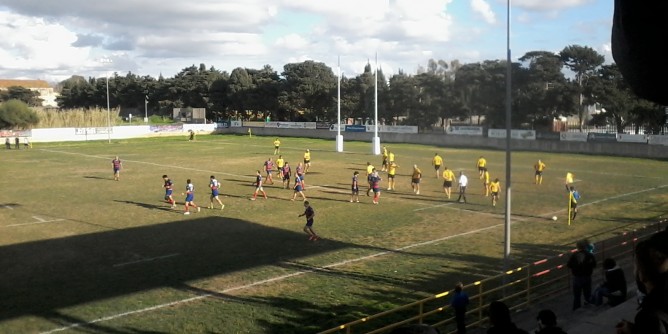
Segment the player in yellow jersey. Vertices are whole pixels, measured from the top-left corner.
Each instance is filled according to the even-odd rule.
[[[415,194],[419,195],[420,193],[420,182],[422,174],[421,171],[416,164],[413,166],[413,170],[411,180],[411,185]]]
[[[439,156],[436,152],[432,160],[432,165],[433,165],[435,170],[436,178],[439,178],[440,170],[441,164],[442,166],[443,161],[442,157]]]
[[[274,155],[279,154],[280,154],[280,146],[281,142],[280,142],[279,138],[276,138],[273,143],[275,148]]]
[[[397,164],[394,162],[390,162],[388,168],[388,190],[395,190],[395,179]]]
[[[492,199],[492,204],[495,208],[497,202],[499,198],[500,187],[500,183],[498,178],[497,178],[492,182],[491,182],[489,186],[489,190],[491,191]]]
[[[483,177],[482,179],[483,181],[484,193],[487,198],[489,196],[490,188],[489,189],[490,183],[490,176],[488,171],[486,169],[483,173]]]
[[[366,194],[368,196],[370,196],[370,193],[372,189],[372,184],[371,179],[373,172],[373,170],[376,168],[369,162],[367,162],[366,173],[368,188]]]
[[[478,170],[480,179],[483,179],[484,173],[487,169],[486,167],[487,163],[486,159],[482,156],[481,155],[477,162],[476,166]]]
[[[388,159],[388,151],[386,146],[383,146],[382,159],[382,166],[381,171],[387,171],[389,166]]]
[[[275,162],[277,167],[279,176],[280,176],[279,180],[283,180],[283,168],[285,164],[285,160],[282,157],[282,155],[279,155]]]
[[[446,166],[445,165],[444,170],[442,175],[444,180],[443,184],[443,188],[446,195],[449,200],[451,197],[451,190],[453,182],[455,178],[455,174]]]
[[[535,184],[542,184],[542,180],[543,180],[542,174],[544,170],[546,167],[545,163],[544,163],[539,159],[535,165],[534,164],[535,174]]]
[[[389,151],[388,156],[388,163],[390,163],[395,162],[395,154],[393,152]]]
[[[311,156],[309,148],[308,150],[307,148],[304,154],[304,174],[306,174],[311,166]]]

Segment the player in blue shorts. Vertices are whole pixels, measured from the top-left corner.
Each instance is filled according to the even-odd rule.
[[[288,162],[286,161],[282,169],[282,173],[283,187],[286,189],[290,188],[289,187],[291,175],[291,169]]]
[[[112,160],[112,164],[114,175],[114,180],[119,181],[120,173],[120,171],[122,167],[122,163],[118,156],[117,156]]]
[[[353,174],[351,188],[351,196],[350,200],[351,204],[355,199],[355,202],[359,203],[359,179],[358,181],[359,176],[359,172],[356,170]]]
[[[214,208],[213,202],[214,198],[221,206],[221,210],[223,210],[225,206],[219,198],[219,192],[220,184],[216,179],[214,175],[210,175],[210,182],[209,186],[211,190],[210,203],[209,208],[212,209]]]
[[[189,209],[189,207],[192,207],[197,208],[197,212],[200,212],[200,207],[197,206],[194,202],[194,186],[191,181],[190,179],[187,179],[186,191],[185,196],[186,196],[185,201],[185,210],[184,215],[189,215],[190,214]]]
[[[381,193],[380,188],[380,184],[381,178],[375,168],[373,169],[373,173],[371,176],[371,187],[374,194],[373,200],[373,204],[378,204]]]
[[[175,208],[176,207],[176,203],[172,196],[173,194],[173,183],[166,174],[162,176],[164,182],[163,186],[165,190],[165,194],[164,198],[167,202],[171,204],[171,208]]]
[[[300,214],[299,217],[305,216],[306,218],[306,224],[303,229],[305,233],[309,234],[309,240],[313,240],[314,241],[319,239],[319,238],[312,228],[314,221],[315,212],[308,201],[304,201],[304,205],[305,209],[304,213]]]
[[[301,179],[299,176],[295,176],[295,183],[293,188],[294,190],[293,196],[291,200],[293,201],[296,199],[296,195],[299,193],[303,199],[303,201],[306,201],[306,198],[303,192],[302,183]]]

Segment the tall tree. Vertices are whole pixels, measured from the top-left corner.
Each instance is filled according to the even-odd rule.
[[[282,75],[285,80],[285,88],[290,107],[303,112],[302,117],[306,120],[311,120],[322,119],[331,120],[336,119],[336,115],[334,107],[336,83],[337,79],[331,68],[320,62],[309,61],[305,61],[301,63],[291,63],[285,65]]]
[[[626,82],[622,77],[621,73],[616,65],[603,65],[590,80],[588,87],[594,100],[600,104],[605,111],[595,118],[604,119],[615,125],[617,133],[623,133],[626,126],[632,124],[633,120],[633,110],[639,105],[639,99],[635,96]]]
[[[19,100],[24,102],[30,106],[36,107],[41,106],[43,101],[40,97],[40,93],[38,91],[34,91],[24,87],[18,86],[11,86],[4,91],[0,91],[0,102],[4,101],[13,100]]]
[[[585,99],[590,96],[585,96],[585,87],[588,81],[595,73],[596,69],[604,63],[604,57],[590,47],[577,45],[571,45],[564,48],[560,53],[560,57],[565,66],[575,73],[575,80],[578,90],[578,103],[579,107],[578,112],[580,130],[582,131],[584,127],[584,123],[586,119]]]

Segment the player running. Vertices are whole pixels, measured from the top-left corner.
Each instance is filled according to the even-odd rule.
[[[271,157],[269,157],[267,161],[264,162],[263,166],[265,170],[266,174],[266,178],[267,184],[274,184],[272,173],[273,175],[274,162],[273,162]]]
[[[535,165],[534,164],[535,174],[535,181],[534,179],[535,184],[542,184],[542,180],[543,180],[542,174],[544,170],[546,167],[546,165],[539,159]]]
[[[163,175],[162,177],[164,182],[163,188],[165,189],[165,194],[164,198],[167,202],[171,204],[171,208],[175,208],[176,207],[176,203],[174,199],[173,198],[173,182],[169,179],[167,175]]]
[[[304,191],[305,189],[305,179],[304,175],[305,173],[304,166],[302,162],[299,162],[296,168],[296,175],[299,176],[302,182],[302,187]]]
[[[367,179],[368,187],[366,194],[368,196],[370,196],[370,193],[372,189],[372,184],[371,179],[373,172],[374,169],[375,171],[375,167],[369,162],[367,162],[366,171],[366,175]]]
[[[311,156],[310,151],[311,150],[307,149],[306,150],[303,157],[304,167],[304,172],[302,173],[306,174],[310,168],[311,166]]]
[[[434,167],[437,180],[439,177],[441,165],[442,165],[443,161],[442,157],[437,154],[439,153],[435,153],[435,155],[432,160],[432,164]]]
[[[353,173],[351,189],[351,196],[350,200],[351,204],[354,201],[358,203],[359,203],[359,188],[358,177],[359,173],[360,172],[356,171]]]
[[[115,157],[112,161],[112,166],[114,174],[114,179],[115,181],[119,181],[120,175],[120,171],[122,167],[122,162],[117,155]]]
[[[383,146],[382,158],[382,162],[381,171],[387,171],[389,167],[388,157],[388,151],[386,146]]]
[[[185,201],[185,210],[184,214],[189,215],[190,213],[189,208],[192,207],[197,209],[197,212],[200,212],[200,207],[195,204],[194,201],[194,186],[191,181],[191,179],[187,179],[187,182],[185,196],[186,196]]]
[[[421,171],[416,164],[413,166],[413,170],[411,180],[411,185],[415,194],[419,195],[420,193],[420,182],[422,174]]]
[[[483,173],[482,182],[484,190],[483,191],[483,192],[486,198],[487,197],[489,196],[490,188],[489,190],[490,180],[490,176],[488,171],[486,169]]]
[[[443,185],[444,191],[448,199],[452,198],[451,197],[451,191],[453,182],[455,178],[455,174],[446,166],[444,168],[443,175],[442,175],[444,180]]]
[[[399,166],[393,161],[389,163],[388,170],[388,190],[395,190],[395,180],[396,170]]]
[[[499,198],[500,186],[500,182],[498,178],[497,178],[492,182],[490,183],[489,188],[492,198],[492,204],[495,208],[497,202]]]
[[[275,148],[274,153],[274,155],[280,154],[280,146],[281,142],[280,142],[279,138],[276,138],[273,143]]]
[[[289,187],[291,175],[291,169],[288,162],[286,161],[282,169],[281,176],[282,174],[283,186],[286,189],[290,188]]]
[[[569,205],[571,216],[569,220],[574,221],[577,215],[577,206],[578,202],[580,199],[580,195],[578,191],[576,190],[574,186],[570,186],[568,189],[569,193],[569,199],[570,197]]]
[[[256,200],[256,198],[259,191],[263,194],[265,201],[267,198],[267,196],[262,186],[263,182],[263,180],[259,169],[256,172],[256,180],[254,184],[256,185],[256,188],[253,194],[253,197],[249,200]]]
[[[476,166],[478,170],[480,179],[483,179],[484,173],[487,169],[487,163],[486,159],[482,156],[481,155],[477,162]]]
[[[380,181],[382,180],[378,173],[374,167],[373,172],[371,179],[371,185],[374,195],[373,200],[373,204],[378,204],[381,193],[380,188]]]
[[[210,177],[210,182],[209,186],[211,190],[210,202],[209,209],[213,209],[214,207],[213,200],[215,199],[221,206],[221,210],[223,210],[225,206],[219,198],[219,192],[220,184],[213,174]]]
[[[305,209],[304,213],[301,214],[297,217],[300,217],[305,216],[306,220],[306,224],[303,229],[305,233],[309,234],[309,240],[317,241],[316,240],[320,239],[314,231],[312,225],[313,227],[315,213],[313,209],[308,201],[304,201],[304,205]]]
[[[283,179],[283,168],[285,164],[285,161],[282,157],[282,155],[278,155],[280,156],[276,159],[276,165],[279,177],[279,181]]]
[[[302,183],[301,179],[297,176],[295,176],[295,183],[293,187],[294,192],[291,201],[294,201],[296,198],[297,194],[300,194],[304,202],[305,200],[306,202],[306,198],[303,192]]]

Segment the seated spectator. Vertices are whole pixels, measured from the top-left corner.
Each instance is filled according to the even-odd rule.
[[[534,332],[537,334],[565,334],[567,333],[557,326],[557,319],[556,315],[553,311],[545,309],[540,311],[537,317],[538,325],[538,329]]]
[[[487,334],[528,334],[528,332],[517,328],[515,324],[511,321],[510,311],[506,304],[500,301],[493,301],[489,306],[488,313],[489,311],[489,316],[492,327],[487,330]]]
[[[663,231],[653,235],[650,239],[639,242],[636,246],[635,254],[636,258],[636,279],[638,283],[638,289],[646,293],[635,317],[634,323],[623,321],[617,325],[616,329],[618,334],[653,334],[666,333],[668,326],[668,232]]]
[[[603,267],[605,271],[605,282],[597,288],[594,293],[594,304],[598,306],[603,305],[603,298],[606,297],[610,306],[615,306],[620,304],[626,300],[627,294],[627,284],[623,270],[617,265],[615,260],[611,258],[606,258],[603,263]]]

